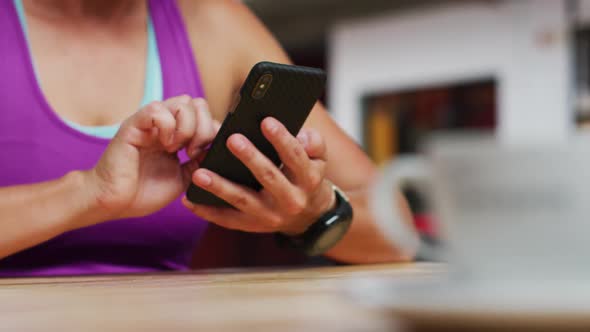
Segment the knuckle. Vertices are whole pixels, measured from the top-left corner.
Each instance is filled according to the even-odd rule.
[[[268,216],[266,220],[267,225],[274,229],[279,229],[283,225],[283,221],[281,217],[275,214],[272,214]]]
[[[301,144],[293,144],[292,151],[293,157],[297,159],[301,159],[307,156]]]
[[[323,179],[320,173],[321,172],[315,171],[308,173],[307,178],[308,185],[311,190],[314,190],[318,188],[321,183]]]
[[[277,178],[277,174],[275,170],[271,168],[264,168],[266,169],[262,170],[261,176],[262,182],[267,183],[271,183],[275,182]]]
[[[162,103],[158,101],[154,101],[145,106],[144,111],[145,112],[150,115],[153,116],[159,113],[162,109],[164,107]]]
[[[178,99],[181,103],[189,103],[191,99],[191,97],[187,94],[183,94],[179,96]]]
[[[206,116],[210,117],[209,106],[208,108],[208,103],[205,99],[201,98],[194,98],[196,99],[192,99],[192,105],[197,112],[202,116]]]
[[[185,113],[188,112],[188,108],[186,104],[184,103],[177,103],[172,110],[176,113],[181,113],[181,112]]]
[[[239,207],[243,207],[248,205],[249,201],[246,195],[244,194],[235,194],[237,195],[233,198],[232,203],[234,203],[235,206]]]
[[[172,107],[169,110],[170,115],[176,120],[179,120],[182,113],[185,112],[185,108],[183,104],[177,104]]]
[[[207,100],[201,97],[196,97],[198,98],[191,99],[194,104],[198,107],[202,106],[206,106],[207,104]]]
[[[216,133],[215,129],[213,125],[213,122],[209,115],[204,115],[206,116],[201,116],[196,119],[196,124],[199,129],[199,133],[202,138],[203,136],[203,139],[211,139],[215,137]]]
[[[288,204],[287,208],[287,212],[292,215],[297,215],[303,212],[307,205],[307,199],[305,196],[301,195],[294,195]]]
[[[281,219],[277,219],[270,222],[269,225],[272,229],[277,230],[281,229],[283,225],[283,223]]]

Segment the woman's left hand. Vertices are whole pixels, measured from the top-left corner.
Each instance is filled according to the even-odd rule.
[[[184,196],[183,201],[184,205],[200,217],[226,228],[250,232],[268,233],[279,232],[290,235],[301,234],[316,220],[334,204],[335,196],[330,182],[324,178],[326,159],[326,146],[323,138],[318,132],[311,130],[302,130],[296,139],[278,120],[268,117],[262,123],[262,132],[278,153],[283,165],[280,169],[258,150],[247,138],[240,134],[232,134],[226,143],[231,152],[246,165],[264,188],[258,192],[230,181],[211,171],[203,168],[196,170],[191,178],[194,184],[214,194],[232,205],[235,209],[192,204]]]

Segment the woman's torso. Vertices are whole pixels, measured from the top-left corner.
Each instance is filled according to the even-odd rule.
[[[69,127],[50,105],[44,91],[38,85],[25,37],[18,20],[12,1],[1,1],[0,8],[0,113],[0,186],[7,186],[45,181],[57,178],[74,169],[88,169],[94,165],[109,141],[90,136]],[[47,242],[11,256],[0,261],[0,275],[41,275],[140,272],[164,269],[187,269],[191,254],[206,226],[205,222],[193,215],[176,200],[164,209],[148,217],[113,221],[66,233]],[[164,98],[185,94],[197,97],[204,94],[182,19],[174,1],[151,0],[148,4],[156,35],[161,63]],[[121,120],[131,113],[104,119],[106,125]],[[116,80],[126,80],[113,72],[111,76]],[[130,92],[130,100],[139,98]],[[85,68],[75,68],[83,73]]]

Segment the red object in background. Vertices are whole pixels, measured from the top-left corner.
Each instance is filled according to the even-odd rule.
[[[419,233],[422,235],[434,238],[437,238],[439,234],[434,219],[430,214],[426,213],[414,214],[414,224]]]

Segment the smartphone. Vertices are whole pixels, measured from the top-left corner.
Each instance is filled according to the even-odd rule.
[[[238,100],[234,109],[228,113],[222,125],[200,167],[206,168],[234,182],[259,191],[262,187],[249,170],[226,146],[227,139],[234,133],[240,133],[249,139],[257,149],[270,159],[275,165],[280,166],[281,160],[273,147],[263,135],[261,129],[261,122],[267,117],[273,117],[282,123],[292,135],[296,136],[325,88],[326,76],[325,72],[320,69],[267,62],[260,62],[252,68],[239,92]],[[187,191],[187,197],[192,203],[227,207],[231,205],[222,199],[191,183]]]

